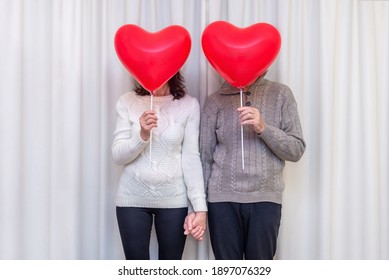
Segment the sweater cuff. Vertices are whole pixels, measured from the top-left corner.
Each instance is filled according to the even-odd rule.
[[[207,210],[207,204],[205,200],[206,199],[197,199],[193,201],[190,201],[188,204],[188,213],[195,212],[203,211],[206,212]]]
[[[266,123],[264,130],[263,129],[262,133],[256,135],[259,135],[257,136],[264,140],[269,139],[270,136],[271,138],[271,129]]]
[[[190,201],[188,199],[188,214],[195,212],[194,211],[193,207]]]

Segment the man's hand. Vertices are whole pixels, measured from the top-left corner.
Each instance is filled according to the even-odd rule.
[[[253,107],[240,107],[236,109],[239,113],[239,116],[241,125],[251,125],[257,134],[261,134],[265,128],[265,123],[261,116],[261,115],[258,109]]]
[[[205,232],[206,228],[207,218],[207,212],[202,211],[198,211],[200,212],[189,213],[185,219],[184,226],[184,234],[187,235],[191,234],[193,238],[199,241],[201,241]]]

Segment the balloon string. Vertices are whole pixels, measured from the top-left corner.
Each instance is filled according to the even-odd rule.
[[[152,147],[153,137],[152,128],[150,131],[150,135],[149,152],[149,160],[151,166],[152,163]],[[151,97],[150,100],[150,110],[153,110],[153,92],[150,92]]]
[[[242,169],[244,170],[245,165],[244,158],[244,146],[243,129],[243,125],[241,125],[241,147],[242,163]],[[243,107],[243,88],[240,88],[240,107]]]

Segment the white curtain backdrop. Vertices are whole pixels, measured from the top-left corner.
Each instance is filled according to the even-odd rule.
[[[120,169],[112,160],[110,147],[116,118],[115,104],[119,96],[133,86],[133,81],[119,61],[113,48],[113,36],[120,26],[127,23],[137,24],[150,31],[156,31],[174,23],[187,27],[192,37],[192,51],[183,69],[189,94],[197,98],[203,104],[206,96],[219,86],[221,79],[208,63],[201,50],[200,37],[207,24],[216,20],[225,20],[243,28],[257,22],[269,22],[278,28],[282,36],[281,52],[269,71],[268,78],[290,85],[297,100],[307,148],[301,162],[286,164],[285,175],[286,187],[277,259],[389,259],[389,137],[388,133],[389,123],[389,1],[359,0],[124,0],[0,0],[0,259],[124,259],[116,222],[114,201]],[[188,238],[184,259],[213,259],[208,239],[198,243]],[[154,259],[157,245],[154,236],[151,249]]]

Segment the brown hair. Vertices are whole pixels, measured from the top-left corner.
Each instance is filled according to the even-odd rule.
[[[173,77],[169,79],[168,83],[170,90],[170,94],[174,96],[174,99],[179,99],[185,96],[186,92],[186,89],[184,83],[184,79],[180,72],[177,72]],[[150,93],[139,84],[137,85],[135,89],[136,94],[141,96],[150,95]]]

